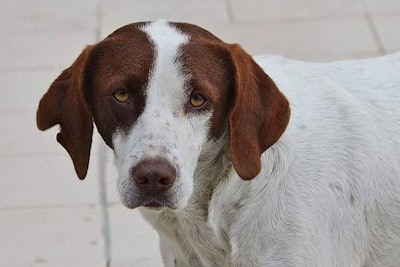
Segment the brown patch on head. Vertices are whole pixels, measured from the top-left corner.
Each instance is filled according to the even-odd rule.
[[[211,108],[213,112],[211,122],[210,137],[217,140],[224,132],[228,124],[227,118],[229,113],[233,95],[232,91],[233,87],[233,81],[231,75],[230,55],[223,42],[209,32],[194,25],[182,23],[174,23],[173,25],[190,37],[190,41],[181,47],[181,58],[184,68],[189,78],[189,87],[196,93],[201,93],[208,99]]]
[[[236,170],[241,178],[246,180],[253,179],[261,170],[261,154],[276,142],[285,130],[290,116],[290,110],[288,101],[278,89],[272,80],[240,46],[225,43],[210,33],[194,25],[179,24],[173,24],[191,37],[190,42],[182,48],[182,55],[187,71],[191,76],[191,87],[204,93],[212,100],[213,115],[212,119],[211,136],[218,138],[225,128],[229,117],[230,147],[231,159]]]
[[[56,139],[69,153],[73,161],[79,179],[85,178],[88,168],[93,128],[92,120],[94,119],[100,133],[107,144],[112,148],[112,136],[117,127],[123,130],[129,128],[138,117],[144,106],[144,98],[142,90],[146,84],[151,66],[153,62],[153,53],[152,46],[147,37],[139,28],[146,23],[137,23],[120,28],[104,40],[96,45],[87,47],[70,67],[63,71],[61,75],[55,80],[46,94],[41,99],[37,113],[37,125],[40,130],[45,130],[57,124],[62,128]],[[130,95],[130,100],[126,103],[118,103],[112,96],[113,92],[119,89],[126,89]]]
[[[127,131],[135,122],[143,110],[145,102],[145,97],[143,91],[147,84],[149,76],[154,60],[154,49],[146,34],[139,29],[146,23],[137,23],[124,26],[113,33],[97,45],[91,54],[89,61],[87,72],[88,79],[86,84],[89,92],[93,110],[94,120],[100,133],[107,144],[112,148],[112,134],[118,129]],[[125,103],[120,103],[114,99],[112,93],[121,89],[126,90],[129,94],[129,100]]]

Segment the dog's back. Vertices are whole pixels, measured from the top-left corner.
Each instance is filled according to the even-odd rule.
[[[272,78],[288,98],[291,104],[292,116],[288,128],[281,141],[289,143],[292,160],[289,164],[289,169],[280,181],[296,192],[293,200],[294,206],[287,208],[296,214],[299,226],[309,225],[311,229],[320,229],[320,233],[308,233],[314,250],[320,251],[319,255],[326,255],[326,266],[361,266],[398,266],[400,255],[400,70],[400,53],[369,60],[355,61],[344,61],[325,64],[300,62],[277,57],[258,57],[258,62]],[[320,225],[327,225],[327,229],[321,229]],[[335,251],[337,256],[328,255]],[[336,261],[331,263],[330,258]],[[332,243],[328,245],[323,242]]]

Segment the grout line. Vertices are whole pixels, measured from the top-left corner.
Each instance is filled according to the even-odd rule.
[[[226,5],[228,18],[228,22],[230,23],[234,22],[234,17],[232,7],[230,0],[227,0],[225,1]]]
[[[360,12],[351,12],[353,13],[333,15],[332,14],[324,15],[326,14],[312,15],[302,16],[298,15],[286,17],[277,17],[258,19],[243,19],[237,20],[232,14],[234,24],[253,24],[262,23],[285,24],[299,23],[308,22],[328,21],[345,20],[358,19],[364,17],[364,13]],[[233,14],[233,11],[230,12]]]
[[[106,180],[106,173],[105,169],[107,158],[107,153],[106,149],[104,145],[102,145],[97,153],[99,154],[98,162],[99,166],[99,195],[103,222],[103,226],[104,250],[104,254],[106,262],[106,267],[110,267],[111,259],[111,246],[110,227],[110,223],[107,203]],[[102,39],[101,24],[102,26],[102,10],[101,8],[102,0],[97,1],[96,14],[96,26],[95,37],[97,43]]]
[[[102,0],[101,0],[97,2],[99,3],[98,4],[96,8],[96,35],[95,37],[97,42],[101,41],[102,37],[102,28],[101,30],[102,22]]]
[[[106,266],[109,267],[111,259],[111,247],[110,228],[110,224],[108,208],[107,204],[106,181],[106,174],[105,169],[107,158],[106,147],[101,145],[101,148],[98,153],[99,153],[99,157],[98,161],[99,167],[99,184],[100,204],[102,215],[103,222],[103,226],[104,250],[106,262]]]
[[[378,32],[375,26],[375,25],[372,20],[371,16],[369,14],[365,14],[367,22],[369,26],[372,33],[374,39],[378,47],[378,50],[381,55],[384,55],[386,51],[385,50],[382,40],[381,40]]]
[[[330,14],[326,15],[322,14],[318,15],[300,16],[282,17],[278,17],[258,19],[242,19],[238,20],[233,17],[231,23],[239,25],[249,25],[262,23],[275,24],[284,24],[305,23],[310,22],[327,21],[348,20],[357,19],[361,19],[365,17],[365,14],[361,12],[355,12],[347,14],[330,15]]]
[[[47,152],[49,153],[44,152],[40,152],[24,153],[20,153],[0,154],[0,160],[3,159],[8,159],[27,158],[50,158],[48,157],[55,158],[53,157],[65,158],[65,151],[61,152]]]
[[[60,72],[68,66],[66,65],[63,66],[59,65],[44,65],[40,66],[24,66],[18,67],[4,68],[0,68],[0,74],[9,73],[10,73],[29,72],[27,73],[35,72],[40,72],[47,71],[45,72],[52,71],[58,71]]]
[[[60,204],[42,205],[42,204],[27,206],[6,206],[0,207],[0,211],[20,210],[31,210],[50,209],[70,208],[82,207],[91,208],[96,208],[97,204],[95,203],[74,203],[72,204]]]
[[[68,33],[91,32],[93,29],[93,27],[65,26],[62,26],[58,27],[54,27],[50,28],[46,27],[37,27],[25,29],[16,29],[9,31],[1,32],[0,30],[0,36],[4,37],[22,35],[34,35],[50,33],[51,34],[59,34],[60,32],[64,33]]]
[[[35,107],[26,108],[28,107],[21,108],[17,107],[17,108],[12,107],[10,108],[0,108],[0,113],[5,114],[10,114],[8,113],[15,114],[31,114],[37,111]]]
[[[384,55],[386,51],[385,50],[383,43],[380,37],[377,29],[373,21],[370,13],[369,10],[367,2],[365,0],[363,1],[364,7],[364,15],[366,19],[368,25],[371,31],[373,38],[375,41],[378,48],[379,54]]]

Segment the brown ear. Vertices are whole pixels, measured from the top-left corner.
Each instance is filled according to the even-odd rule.
[[[230,149],[233,166],[241,178],[245,180],[249,180],[257,176],[261,169],[261,154],[277,141],[285,130],[289,120],[290,114],[290,109],[288,101],[280,91],[272,80],[239,45],[230,45],[229,49],[234,70],[234,84],[235,90],[234,103],[229,120],[230,128]]]
[[[86,177],[89,161],[93,130],[92,113],[88,102],[86,98],[83,83],[83,70],[92,47],[88,46],[75,61],[72,66],[63,71],[61,75],[53,82],[48,91],[42,98],[37,111],[37,125],[40,130],[45,130],[59,123],[61,129],[57,136],[57,140],[68,152],[74,164],[75,170],[79,178],[83,179]]]

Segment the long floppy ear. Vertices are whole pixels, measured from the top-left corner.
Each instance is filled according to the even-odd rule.
[[[92,115],[91,109],[85,95],[85,89],[83,83],[84,69],[87,59],[92,47],[88,46],[83,51],[72,65],[72,66],[64,70],[58,78],[53,82],[48,91],[41,99],[39,105],[37,112],[37,125],[40,130],[45,130],[57,124],[60,124],[60,133],[57,134],[57,140],[68,152],[74,164],[75,170],[79,178],[83,179],[86,177],[89,161],[93,130]]]
[[[229,47],[234,73],[234,86],[235,92],[233,108],[229,118],[230,140],[230,149],[233,166],[241,178],[245,180],[250,180],[257,176],[261,169],[261,154],[278,140],[286,128],[290,117],[290,109],[288,101],[280,91],[272,80],[239,45],[230,45]]]

